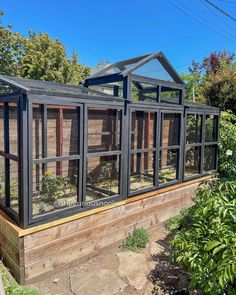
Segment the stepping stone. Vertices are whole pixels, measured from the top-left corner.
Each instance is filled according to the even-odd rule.
[[[81,273],[70,276],[71,290],[75,295],[92,295],[96,294],[103,295],[112,295],[123,291],[127,287],[127,283],[126,283],[114,272],[107,269],[100,269],[102,270],[97,270],[85,273]]]
[[[117,253],[117,254],[119,261],[119,265],[118,272],[122,278],[123,278],[127,279],[128,283],[137,290],[141,290],[144,286],[147,281],[147,279],[148,269],[145,255],[143,254],[127,251],[128,252],[123,252]]]

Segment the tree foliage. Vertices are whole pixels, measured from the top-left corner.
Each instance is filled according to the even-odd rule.
[[[198,191],[196,199],[196,205],[184,212],[179,218],[175,227],[176,231],[171,244],[174,250],[173,259],[182,264],[191,275],[191,284],[192,288],[201,290],[206,294],[210,294],[214,295],[221,294],[236,294],[236,181],[220,183],[217,179],[209,184],[202,187]]]
[[[6,75],[16,75],[17,73],[19,60],[23,52],[23,46],[25,38],[18,33],[13,32],[11,26],[4,27],[2,24],[1,17],[0,20],[0,73]],[[0,17],[3,16],[3,12],[1,10],[0,13]]]
[[[1,74],[18,76],[26,78],[60,82],[78,85],[80,81],[90,74],[90,68],[80,64],[78,60],[78,56],[76,52],[73,53],[72,58],[67,58],[66,50],[62,43],[58,39],[54,40],[46,33],[41,33],[37,34],[34,32],[30,31],[28,38],[22,35],[13,31],[11,26],[4,27],[0,22],[0,72]]]
[[[187,84],[187,99],[193,100],[193,89],[194,87],[195,99],[198,102],[205,103],[210,105],[219,107],[223,110],[231,110],[236,114],[236,62],[234,54],[224,51],[222,52],[216,52],[212,53],[209,57],[203,59],[203,61],[199,63],[193,61],[191,66],[187,75],[182,75]]]

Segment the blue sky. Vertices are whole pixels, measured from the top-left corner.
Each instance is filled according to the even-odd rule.
[[[72,0],[1,0],[0,9],[4,11],[3,23],[13,25],[13,29],[27,35],[29,28],[38,32],[47,32],[53,38],[59,38],[66,48],[69,56],[75,49],[79,54],[79,58],[81,63],[91,66],[95,65],[100,60],[108,60],[112,62],[141,55],[162,49],[179,73],[185,71],[193,59],[200,60],[211,51],[225,49],[236,53],[236,23],[216,11],[201,0],[109,0],[92,0],[88,1]],[[217,5],[236,17],[236,0],[211,0]],[[205,24],[207,28],[200,24],[171,5],[169,1],[176,5],[199,21]]]

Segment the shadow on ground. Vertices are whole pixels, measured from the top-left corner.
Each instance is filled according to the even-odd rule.
[[[149,275],[149,279],[152,283],[154,287],[152,293],[156,295],[163,294],[169,295],[176,294],[189,294],[188,289],[190,283],[190,279],[189,274],[182,269],[178,264],[171,261],[170,255],[171,251],[169,245],[171,239],[171,235],[167,235],[164,239],[157,240],[155,242],[161,250],[157,254],[151,255],[150,260],[155,264],[155,268],[151,271]]]

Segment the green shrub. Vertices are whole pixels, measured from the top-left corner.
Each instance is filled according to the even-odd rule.
[[[18,285],[15,281],[11,280],[8,279],[6,274],[4,271],[2,274],[2,278],[5,291],[6,295],[38,295],[38,294],[35,290],[29,289],[25,287]]]
[[[205,185],[198,190],[196,198],[196,205],[186,211],[180,216],[176,218],[169,224],[174,233],[174,237],[170,243],[173,249],[173,256],[174,260],[182,264],[191,276],[191,287],[201,289],[204,293],[213,295],[222,294],[236,294],[236,181],[231,181],[221,182],[218,180],[213,180],[207,185]]]
[[[236,115],[233,114],[228,112],[222,112],[221,114],[220,121],[220,125],[219,148],[219,174],[221,178],[229,180],[235,180],[236,178]]]
[[[143,247],[144,249],[149,241],[149,235],[148,231],[143,228],[136,228],[138,229],[134,229],[133,233],[131,234],[123,241],[122,245],[122,249],[124,250],[128,250],[136,252]]]

